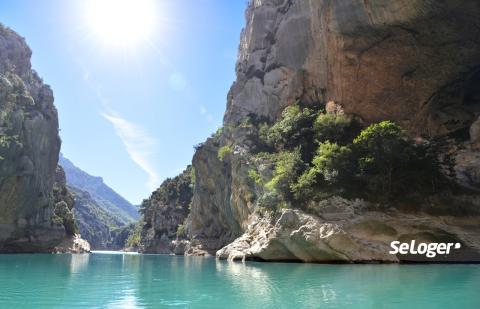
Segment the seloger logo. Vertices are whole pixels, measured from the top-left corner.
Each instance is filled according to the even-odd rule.
[[[461,243],[420,243],[415,247],[417,241],[413,240],[409,243],[402,243],[399,241],[391,241],[390,247],[393,249],[388,253],[393,254],[400,254],[404,255],[408,254],[417,255],[424,255],[428,258],[434,258],[437,254],[442,255],[446,255],[450,254],[451,249],[461,249]]]

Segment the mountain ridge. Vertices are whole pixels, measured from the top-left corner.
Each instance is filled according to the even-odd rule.
[[[91,175],[75,165],[61,154],[60,153],[59,164],[64,168],[67,180],[67,184],[70,186],[89,193],[92,199],[96,201],[100,206],[111,213],[115,213],[125,225],[133,222],[139,219],[139,214],[136,207],[107,185],[104,182],[102,177],[95,176]]]

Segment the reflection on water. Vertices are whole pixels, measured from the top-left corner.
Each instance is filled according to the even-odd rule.
[[[319,265],[293,264],[276,264],[244,263],[216,261],[216,271],[229,279],[230,283],[238,293],[245,296],[247,306],[255,306],[260,303],[264,306],[269,306],[276,305],[281,307],[285,305],[284,298],[286,293],[295,291],[295,296],[299,301],[294,303],[303,307],[315,308],[320,303],[331,303],[335,301],[336,297],[335,291],[330,283],[323,283],[315,277],[312,277],[308,274]],[[249,295],[255,295],[255,298],[250,298]]]
[[[85,270],[86,267],[88,267],[89,260],[90,256],[90,254],[77,254],[75,255],[68,255],[70,258],[70,273],[74,274],[75,273],[79,273]]]
[[[403,308],[407,306],[426,308],[480,308],[480,300],[477,296],[480,283],[480,266],[476,265],[323,265],[264,263],[231,263],[208,258],[149,255],[92,254],[88,255],[0,255],[0,308],[148,308],[167,307],[190,308],[382,308]]]

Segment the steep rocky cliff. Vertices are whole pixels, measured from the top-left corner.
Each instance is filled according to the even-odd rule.
[[[457,241],[463,244],[461,254],[448,257],[458,261],[480,260],[479,192],[480,184],[479,135],[480,119],[480,23],[477,16],[480,12],[479,1],[380,0],[376,1],[342,0],[254,0],[249,3],[246,14],[247,25],[242,32],[236,71],[237,79],[229,92],[223,129],[198,147],[193,159],[195,187],[186,227],[190,242],[186,247],[186,253],[216,253],[219,258],[306,261],[312,262],[339,261],[350,262],[415,260],[410,256],[392,256],[386,253],[392,240]],[[357,150],[362,141],[387,132],[387,127],[399,134],[398,146],[408,139],[413,149],[428,148],[419,169],[431,164],[435,169],[422,185],[430,182],[432,187],[424,191],[414,181],[398,189],[400,199],[378,199],[374,194],[366,195],[359,185],[354,191],[347,185],[332,185],[339,172],[327,173],[325,165],[329,162],[322,155],[360,153],[370,149]],[[320,180],[307,177],[323,172],[324,188],[316,186],[316,197],[302,204],[277,199],[268,193],[297,161],[301,162],[298,168],[307,172],[297,180],[313,183]],[[354,123],[364,130],[357,138],[336,136],[337,140],[320,140],[311,138],[314,116],[323,127],[327,123],[336,130],[344,123]],[[415,160],[406,160],[395,169],[391,166],[381,180],[374,184],[374,177],[364,177],[361,182],[366,188],[375,187],[391,192],[392,183],[398,183]],[[365,166],[372,161],[368,156],[356,161],[360,172],[351,174],[353,180],[361,173],[369,173]],[[261,142],[264,134],[284,138],[283,143],[272,144]],[[308,149],[310,144],[319,143],[317,154]],[[274,211],[265,213],[263,204],[273,205]],[[409,137],[404,136],[392,123],[400,125]],[[303,121],[297,132],[282,136],[287,131],[293,131]],[[379,147],[390,139],[383,137]],[[385,120],[391,121],[368,127]],[[312,161],[314,154],[321,158]]]
[[[60,148],[60,139],[58,135],[58,119],[52,91],[31,68],[30,60],[31,51],[23,39],[11,30],[0,25],[0,252],[51,252],[61,241],[74,238],[75,228],[72,212],[73,202],[65,188],[65,177],[62,170],[57,168],[58,157]]]
[[[147,253],[159,253],[168,254],[175,250],[175,243],[171,242],[178,239],[178,243],[187,236],[184,229],[184,224],[189,212],[193,193],[192,168],[189,166],[182,174],[172,179],[165,180],[162,184],[148,199],[144,200],[141,206],[141,211],[143,215],[143,226],[140,247],[141,251]]]

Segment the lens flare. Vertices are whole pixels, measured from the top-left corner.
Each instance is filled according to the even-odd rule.
[[[106,45],[117,47],[135,47],[143,42],[148,40],[152,36],[156,26],[157,21],[155,1],[151,0],[90,0],[86,2],[85,10],[86,16],[86,22],[91,31],[99,41]]]

